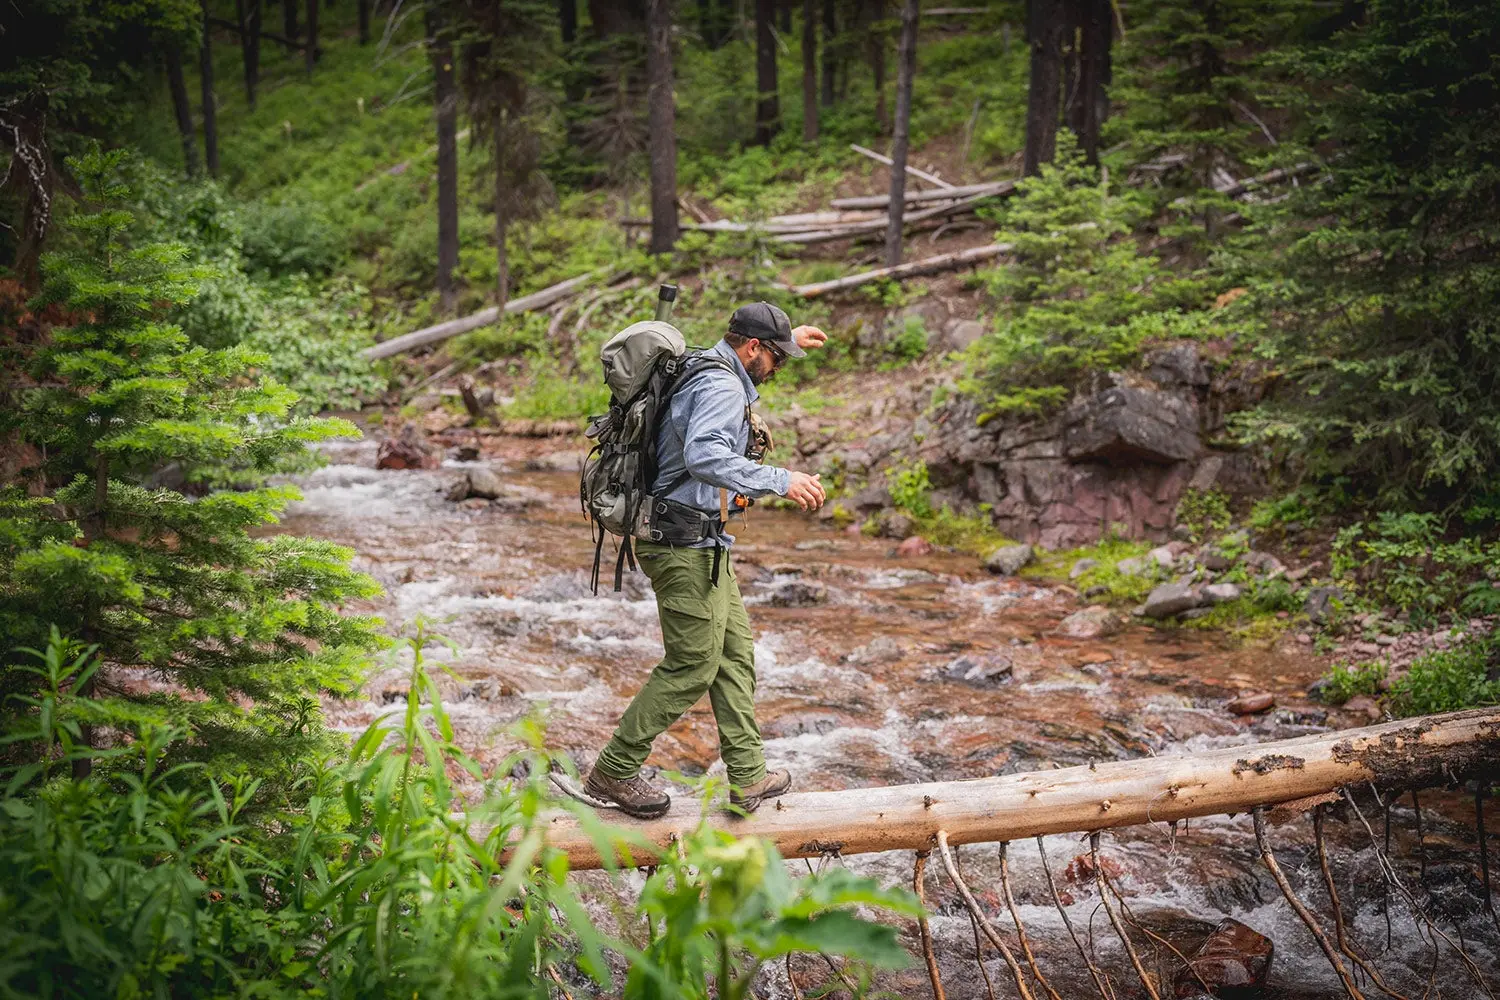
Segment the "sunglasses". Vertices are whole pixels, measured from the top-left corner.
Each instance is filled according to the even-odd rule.
[[[789,355],[779,348],[772,342],[768,340],[761,340],[761,344],[767,348],[773,354],[774,362],[774,367],[779,368],[789,359]]]

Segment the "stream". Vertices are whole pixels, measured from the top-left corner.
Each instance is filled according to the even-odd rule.
[[[1080,605],[1066,588],[984,574],[972,556],[939,552],[923,558],[893,559],[891,542],[842,533],[809,516],[755,508],[737,534],[736,563],[757,637],[758,711],[770,763],[792,768],[795,790],[835,789],[974,777],[1286,738],[1322,730],[1326,714],[1303,694],[1326,667],[1301,646],[1245,647],[1206,632],[1128,626],[1108,639],[1076,640],[1055,635],[1056,624]],[[545,719],[547,742],[586,769],[661,651],[655,604],[644,576],[628,573],[622,594],[588,589],[594,547],[577,503],[576,453],[543,454],[543,442],[490,438],[488,463],[508,486],[500,500],[451,502],[443,494],[466,466],[450,461],[437,470],[376,471],[374,440],[331,446],[326,467],[297,479],[305,498],[291,507],[279,530],[329,539],[356,549],[356,564],[387,590],[374,607],[394,631],[423,616],[459,647],[432,651],[458,675],[443,682],[458,741],[489,769],[520,745],[506,731],[533,713]],[[1107,831],[1100,852],[1135,921],[1188,955],[1223,916],[1232,916],[1272,939],[1277,949],[1266,997],[1331,998],[1345,995],[1334,972],[1259,862],[1249,816]],[[1410,796],[1391,811],[1391,853],[1406,884],[1427,889],[1434,918],[1491,977],[1500,958],[1500,935],[1481,907],[1471,801],[1434,790],[1422,794],[1425,870],[1420,869]],[[1334,815],[1328,824],[1329,848],[1352,934],[1395,989],[1421,997],[1434,965],[1434,948],[1398,897],[1386,898],[1365,827]],[[1043,973],[1067,1000],[1098,995],[1048,893],[1034,840],[1010,847],[1012,888]],[[1047,837],[1047,854],[1071,920],[1123,998],[1143,995],[1093,888],[1086,837]],[[925,883],[936,946],[949,998],[986,997],[968,913],[934,857]],[[657,741],[650,765],[691,775],[722,772],[706,698]],[[1305,901],[1331,926],[1307,818],[1270,829],[1279,860]],[[397,663],[372,677],[364,699],[329,705],[334,726],[357,733],[405,696],[405,670]],[[992,916],[1004,912],[996,846],[972,844],[960,854],[966,879]],[[1485,996],[1451,950],[1441,946],[1430,996]],[[911,881],[911,852],[824,859],[894,883]],[[1258,716],[1233,716],[1223,703],[1245,690],[1274,692],[1281,707]],[[921,960],[879,982],[902,996],[931,996]],[[1000,998],[1017,995],[1005,963],[986,943],[984,967]],[[778,964],[757,981],[758,996],[790,998],[785,968]],[[804,992],[829,978],[827,965],[800,957],[794,969]],[[1133,935],[1148,966],[1173,967],[1139,930]],[[1381,808],[1367,795],[1360,806],[1382,836]]]

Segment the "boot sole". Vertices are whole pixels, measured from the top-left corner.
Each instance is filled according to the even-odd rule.
[[[665,815],[670,809],[670,799],[658,806],[633,807],[625,804],[603,792],[589,785],[585,785],[584,790],[588,795],[602,802],[610,803],[626,815],[640,819],[655,819]]]

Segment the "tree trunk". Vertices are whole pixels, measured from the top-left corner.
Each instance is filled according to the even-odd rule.
[[[673,14],[671,0],[648,0],[647,12],[648,34],[648,130],[652,221],[650,251],[657,254],[672,252],[679,236],[676,171],[675,111],[671,40]]]
[[[792,19],[794,0],[778,0],[779,29],[782,35],[789,36],[792,30]]]
[[[1108,113],[1108,98],[1107,87],[1111,75],[1112,11],[1109,0],[1076,0],[1079,7],[1077,81],[1070,125],[1078,136],[1088,162],[1097,166],[1101,130]]]
[[[1491,775],[1500,746],[1500,709],[1488,708],[1258,744],[957,781],[787,794],[776,805],[742,819],[712,820],[742,837],[766,837],[788,858],[927,849],[942,829],[951,844],[1004,842],[1051,834],[1077,833],[1249,811],[1255,807],[1286,804],[1289,810],[1305,808],[1313,797],[1367,781],[1388,789],[1447,784],[1476,774]],[[694,832],[703,821],[702,802],[683,796],[660,820],[638,821],[610,814],[610,822],[631,828],[662,851]],[[599,841],[570,814],[558,813],[548,827],[548,844],[566,853],[573,871],[600,867]],[[635,865],[653,864],[653,852],[632,850]]]
[[[235,0],[236,24],[242,52],[243,77],[248,107],[253,110],[256,106],[258,84],[262,13],[261,8],[262,0]]]
[[[1062,43],[1067,21],[1063,0],[1028,0],[1028,37],[1031,49],[1024,163],[1024,173],[1028,176],[1037,174],[1041,164],[1051,162],[1054,156],[1059,115],[1059,97]]]
[[[282,6],[283,12],[283,33],[288,40],[296,40],[299,35],[297,5],[300,0],[283,0]]]
[[[832,106],[835,99],[836,69],[837,64],[834,51],[836,35],[836,0],[822,0],[822,18],[823,40],[822,65],[822,88],[821,101],[825,107]]]
[[[559,0],[558,7],[561,40],[564,45],[572,45],[576,39],[577,31],[577,0]]]
[[[357,5],[358,29],[358,39],[361,46],[368,45],[370,38],[371,4],[371,0],[358,0]]]
[[[497,319],[505,313],[508,300],[509,276],[507,239],[508,235],[509,209],[505,187],[505,157],[507,141],[504,112],[496,110],[493,129],[495,235],[497,263],[497,293],[496,297]]]
[[[307,0],[306,14],[307,28],[304,51],[306,72],[311,75],[314,70],[318,54],[318,0]]]
[[[174,40],[165,47],[164,60],[172,103],[183,149],[186,171],[189,177],[196,177],[200,171],[192,114],[184,77],[180,45]]]
[[[456,124],[458,100],[451,38],[436,9],[429,4],[426,14],[426,29],[429,54],[433,64],[435,84],[434,96],[437,139],[437,287],[442,312],[452,309],[456,295],[453,273],[457,263],[459,245],[458,222],[458,193]]]
[[[802,50],[803,64],[803,140],[810,143],[816,140],[819,132],[817,34],[816,0],[803,0]]]
[[[889,223],[886,240],[885,257],[887,267],[895,267],[901,263],[902,249],[902,233],[905,199],[906,170],[913,85],[915,69],[919,0],[905,0],[902,11],[902,27],[899,50],[896,112],[891,156],[892,160],[889,211]]]
[[[756,41],[757,75],[756,143],[762,145],[768,145],[780,126],[780,120],[777,72],[777,55],[773,28],[776,0],[756,0]]]
[[[219,165],[217,139],[216,104],[211,39],[211,29],[208,19],[208,0],[199,0],[204,19],[200,51],[200,75],[206,169],[210,176],[218,177]]]
[[[869,28],[869,54],[875,98],[875,110],[878,127],[882,134],[888,133],[890,128],[885,91],[885,34],[884,23],[886,12],[885,0],[872,0],[869,6],[870,23]]]

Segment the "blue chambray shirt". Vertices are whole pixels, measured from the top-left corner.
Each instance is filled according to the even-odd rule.
[[[714,367],[695,377],[684,389],[674,395],[657,437],[658,473],[653,492],[688,470],[691,478],[666,498],[717,515],[721,488],[755,498],[772,494],[785,495],[789,484],[788,470],[755,463],[744,456],[750,438],[745,408],[759,399],[758,392],[734,350],[722,339],[704,354],[719,356],[729,363],[735,374]],[[715,541],[705,538],[693,547],[708,547]],[[724,541],[732,545],[733,536],[725,534]]]

